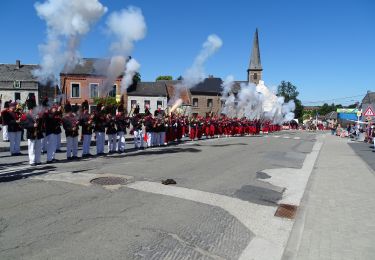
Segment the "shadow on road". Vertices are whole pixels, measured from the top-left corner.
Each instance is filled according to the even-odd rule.
[[[119,158],[132,157],[146,155],[160,155],[165,154],[184,153],[197,153],[202,151],[200,149],[192,148],[174,148],[162,147],[164,148],[160,148],[160,150],[144,150],[139,152],[131,153],[126,153],[119,155],[117,155],[113,157],[109,155],[104,158],[110,159],[113,158]]]
[[[50,171],[55,169],[57,167],[55,167],[51,165],[45,165],[47,166],[37,167],[31,167],[31,166],[27,168],[17,170],[17,169],[13,171],[8,173],[4,173],[0,175],[0,183],[3,182],[8,182],[15,181],[21,179],[28,178],[33,176],[42,175],[47,173]]]

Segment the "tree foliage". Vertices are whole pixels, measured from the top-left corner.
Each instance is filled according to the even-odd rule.
[[[174,78],[172,76],[168,75],[160,75],[162,76],[158,76],[156,79],[156,81],[161,80],[171,80]]]
[[[116,101],[116,97],[112,97],[109,96],[105,97],[97,97],[93,99],[95,105],[99,104],[100,102],[103,105],[107,106],[110,105],[115,106],[119,103]]]
[[[277,92],[277,96],[281,96],[284,97],[286,103],[292,100],[294,101],[296,107],[294,112],[295,114],[295,118],[300,119],[302,119],[303,112],[303,108],[302,103],[298,98],[299,92],[297,91],[297,87],[292,84],[292,83],[288,81],[289,82],[282,81],[278,87]]]
[[[133,77],[133,84],[137,84],[137,83],[141,82],[141,74],[138,72],[137,71]]]

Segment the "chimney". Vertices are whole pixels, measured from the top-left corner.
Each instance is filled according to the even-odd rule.
[[[20,69],[20,60],[16,60],[16,68],[19,69]]]

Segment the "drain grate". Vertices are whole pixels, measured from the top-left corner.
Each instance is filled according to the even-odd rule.
[[[93,179],[89,182],[91,183],[101,185],[123,185],[127,183],[127,179],[120,177],[99,177],[94,179]]]
[[[286,204],[280,204],[275,213],[275,216],[279,217],[284,218],[294,219],[297,210],[297,206]]]

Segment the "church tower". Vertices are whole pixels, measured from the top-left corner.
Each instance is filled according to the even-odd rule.
[[[258,34],[258,29],[256,29],[253,42],[253,46],[250,61],[248,71],[247,69],[248,75],[248,82],[256,84],[258,84],[260,80],[262,80],[262,70],[260,55],[259,45]]]

